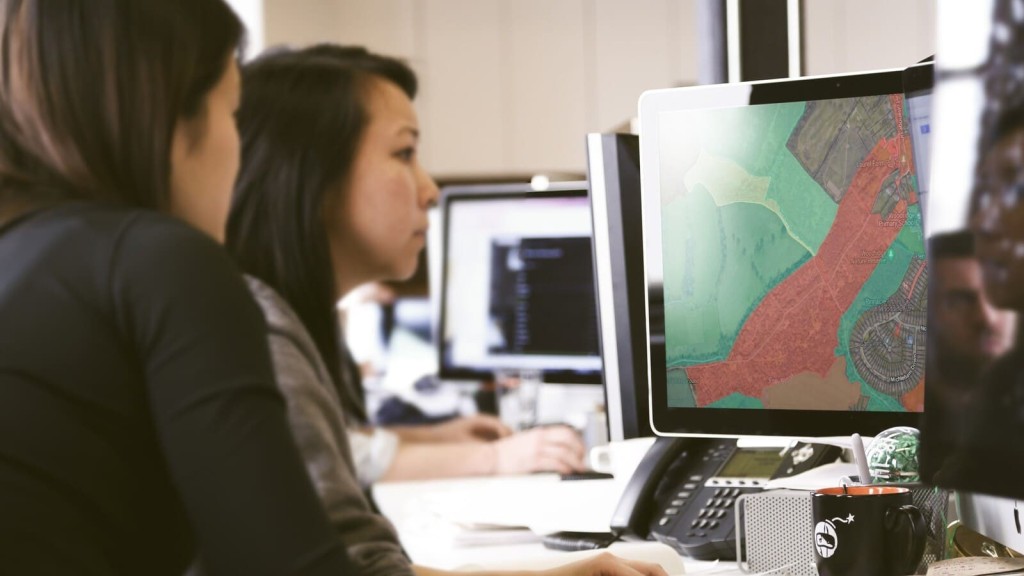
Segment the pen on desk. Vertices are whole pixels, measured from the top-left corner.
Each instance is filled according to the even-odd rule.
[[[858,433],[853,433],[851,438],[852,440],[852,448],[854,457],[858,472],[858,479],[861,484],[871,484],[871,478],[867,463],[867,459],[862,439]]]

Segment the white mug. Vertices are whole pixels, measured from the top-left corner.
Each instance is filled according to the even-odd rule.
[[[656,438],[637,438],[628,440],[615,442],[591,448],[589,455],[589,466],[595,471],[612,474],[616,480],[627,480],[632,477],[634,471]]]

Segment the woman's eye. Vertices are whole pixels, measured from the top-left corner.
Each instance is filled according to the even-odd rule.
[[[410,147],[397,151],[395,154],[396,157],[405,162],[410,162],[414,158],[415,154],[415,148]]]

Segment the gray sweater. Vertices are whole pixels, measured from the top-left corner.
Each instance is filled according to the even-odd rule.
[[[294,311],[274,290],[255,278],[247,277],[249,288],[263,311],[268,326],[269,342],[277,383],[287,401],[288,420],[310,476],[337,533],[346,546],[348,553],[363,575],[410,575],[414,572],[399,543],[395,530],[389,521],[372,510],[357,479],[349,442],[343,408],[336,389],[311,337]]]

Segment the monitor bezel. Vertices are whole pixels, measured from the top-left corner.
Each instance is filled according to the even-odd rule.
[[[668,406],[665,378],[664,330],[662,314],[651,306],[662,306],[661,261],[654,262],[650,251],[652,242],[660,242],[660,222],[648,223],[653,190],[658,190],[660,182],[658,140],[659,114],[677,110],[727,108],[754,105],[895,94],[905,95],[903,68],[848,74],[647,91],[640,97],[639,106],[641,175],[646,293],[646,329],[648,352],[647,372],[650,424],[656,434],[662,436],[832,436],[856,433],[870,435],[895,426],[920,426],[922,412],[885,412],[778,409],[673,408]]]
[[[589,183],[583,180],[553,182],[539,189],[528,183],[488,183],[452,185],[443,187],[440,191],[438,215],[441,223],[440,238],[441,246],[439,284],[440,291],[437,321],[436,344],[439,377],[448,380],[488,381],[494,377],[495,370],[484,370],[453,365],[447,362],[445,337],[448,319],[449,273],[448,269],[450,233],[448,225],[452,203],[486,200],[502,201],[512,199],[537,198],[589,198]],[[602,372],[599,368],[593,371],[543,370],[542,375],[545,382],[564,384],[602,384]],[[595,293],[595,315],[597,314]]]

